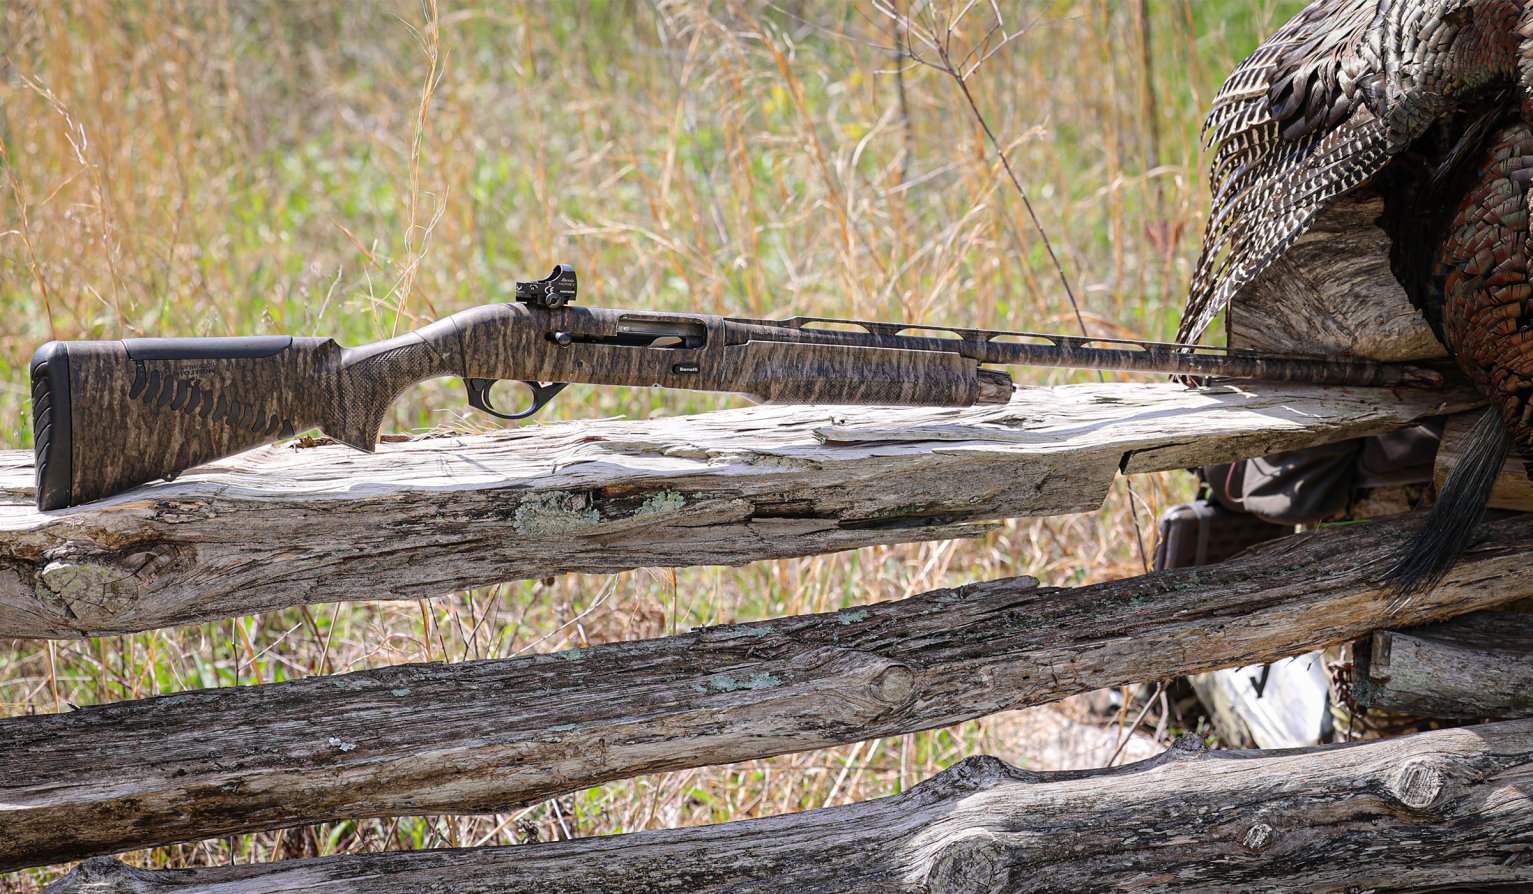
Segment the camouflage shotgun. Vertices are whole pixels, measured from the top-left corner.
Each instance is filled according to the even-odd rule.
[[[714,315],[571,307],[578,286],[573,268],[563,264],[544,280],[516,284],[516,302],[475,307],[391,340],[349,349],[321,337],[154,338],[47,343],[31,362],[38,508],[52,510],[95,500],[315,427],[341,443],[371,453],[390,404],[410,385],[436,376],[463,378],[471,406],[506,420],[534,415],[569,383],[648,386],[742,393],[762,402],[926,406],[1004,404],[1011,393],[1011,377],[980,364],[1016,364],[1373,386],[1441,385],[1441,376],[1427,368],[1320,357],[1286,356],[1157,343],[799,317],[783,321],[733,319]],[[529,392],[527,408],[507,414],[494,406],[489,389],[500,380],[524,382]]]

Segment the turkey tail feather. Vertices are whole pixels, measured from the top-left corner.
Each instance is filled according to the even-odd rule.
[[[1492,490],[1502,470],[1512,445],[1512,437],[1494,408],[1486,410],[1470,432],[1463,455],[1448,477],[1425,523],[1406,545],[1396,564],[1385,576],[1389,594],[1396,602],[1427,591],[1440,583],[1473,539],[1475,529],[1485,513]]]

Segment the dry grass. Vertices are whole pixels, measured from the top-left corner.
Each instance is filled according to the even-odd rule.
[[[591,303],[765,316],[815,314],[1010,328],[1073,329],[1078,322],[1028,213],[953,80],[892,53],[898,26],[875,10],[836,4],[565,3],[529,6],[223,2],[118,4],[10,1],[0,11],[0,405],[7,448],[30,444],[25,363],[42,340],[142,335],[328,334],[349,345],[379,339],[465,307],[503,299],[511,281],[571,260]],[[1136,574],[1143,565],[1135,526],[1147,536],[1160,509],[1186,494],[1183,478],[1141,479],[1133,502],[1121,485],[1099,514],[1011,523],[985,540],[882,548],[732,569],[700,568],[510,584],[415,604],[342,605],[88,642],[10,642],[0,656],[0,699],[7,714],[42,712],[197,687],[256,683],[393,663],[505,656],[898,597],[961,581],[1025,573],[1058,584]],[[1195,128],[1223,72],[1299,4],[1208,0],[1003,3],[1013,40],[972,73],[967,85],[1033,202],[1093,333],[1165,338],[1173,331],[1206,200]],[[735,766],[675,773],[584,791],[507,816],[344,822],[131,855],[141,865],[177,866],[387,848],[516,842],[709,822],[829,805],[894,792],[978,750],[1035,766],[1054,762],[1028,743],[1056,717],[1034,714]],[[669,414],[732,404],[731,397],[573,388],[555,406],[562,417]],[[394,429],[484,426],[449,381],[424,386],[396,408]],[[966,53],[995,21],[983,4],[961,17],[954,48]],[[7,884],[28,891],[53,874],[32,872]]]

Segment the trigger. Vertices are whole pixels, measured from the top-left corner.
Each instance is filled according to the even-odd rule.
[[[555,395],[567,387],[567,383],[522,382],[532,392],[532,402],[527,409],[514,413],[502,413],[491,404],[489,396],[491,389],[500,380],[479,378],[470,378],[465,380],[469,405],[499,418],[509,420],[518,420],[531,417],[549,403]]]
[[[468,403],[472,407],[496,415],[500,415],[490,402],[489,397],[490,389],[499,381],[494,379],[474,378],[465,379]]]

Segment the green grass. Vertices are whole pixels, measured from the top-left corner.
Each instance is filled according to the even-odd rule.
[[[0,171],[0,444],[19,449],[30,445],[26,360],[42,340],[148,335],[315,334],[363,344],[479,303],[504,300],[511,283],[566,260],[579,267],[584,302],[769,317],[809,314],[1068,331],[1075,318],[1035,229],[953,82],[932,68],[897,61],[888,49],[893,23],[849,4],[649,5],[592,1],[509,7],[337,3],[8,3],[0,12]],[[899,597],[946,584],[1027,572],[1053,584],[1104,579],[1140,570],[1133,521],[1149,536],[1157,511],[1186,494],[1184,478],[1139,478],[1137,510],[1121,485],[1099,514],[1012,522],[981,541],[890,547],[731,569],[701,568],[513,583],[418,604],[346,604],[87,642],[11,642],[0,656],[0,702],[14,715],[203,687],[266,682],[398,662],[506,656]],[[1149,2],[1154,64],[1144,67],[1139,5],[1084,1],[1003,4],[1027,30],[973,74],[969,84],[1035,204],[1094,333],[1163,338],[1173,333],[1206,202],[1197,124],[1224,71],[1300,5],[1293,2]],[[977,750],[1025,764],[1002,718],[894,740],[608,785],[503,817],[365,820],[133,854],[140,865],[173,866],[401,847],[502,843],[710,822],[814,807],[894,792]],[[555,418],[671,415],[740,403],[736,398],[649,390],[570,388],[553,406]],[[394,430],[490,427],[466,409],[456,382],[427,383],[396,406]],[[989,27],[983,4],[958,25],[959,48]],[[1018,372],[1039,383],[1090,380],[1075,373]],[[56,872],[20,874],[7,884],[29,891]]]

